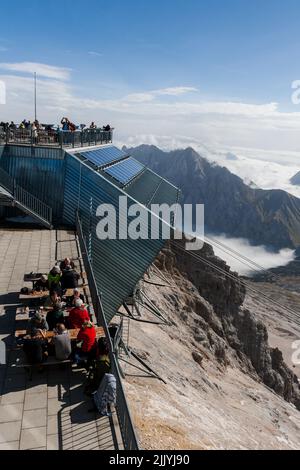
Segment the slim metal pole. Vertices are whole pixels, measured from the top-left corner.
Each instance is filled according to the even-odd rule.
[[[37,75],[35,71],[34,76],[34,100],[35,116],[35,122],[37,119]]]

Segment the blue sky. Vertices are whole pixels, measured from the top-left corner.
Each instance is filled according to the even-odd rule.
[[[300,107],[291,104],[291,82],[300,78],[300,2],[296,0],[211,0],[204,1],[186,0],[117,0],[109,2],[91,0],[86,3],[74,0],[43,2],[33,0],[27,2],[15,0],[13,10],[9,2],[1,5],[0,58],[0,77],[7,85],[7,105],[0,108],[5,114],[5,118],[21,119],[22,115],[32,113],[32,90],[29,80],[34,69],[39,73],[39,108],[41,119],[57,120],[62,114],[68,113],[73,120],[110,120],[120,129],[119,136],[125,141],[134,133],[137,143],[154,135],[157,140],[169,137],[175,145],[186,142],[196,140],[225,148],[238,146],[296,151],[300,150],[297,137],[300,123]]]

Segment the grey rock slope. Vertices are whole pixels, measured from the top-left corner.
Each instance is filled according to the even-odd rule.
[[[157,266],[163,271],[172,275],[176,273],[191,282],[195,289],[186,293],[186,303],[189,308],[190,314],[186,313],[182,318],[191,328],[194,340],[209,350],[213,351],[216,358],[225,365],[235,364],[247,373],[257,378],[287,401],[293,403],[300,411],[300,388],[297,377],[284,362],[282,352],[277,348],[271,348],[268,343],[268,333],[265,324],[256,317],[254,313],[242,307],[246,293],[245,288],[240,282],[238,275],[234,274],[234,279],[226,277],[200,261],[192,257],[186,252],[178,247],[178,243],[170,242],[161,253],[157,260]],[[215,256],[213,250],[208,244],[200,252],[202,257],[226,271],[231,272],[225,262]],[[172,312],[176,307],[176,297],[168,299],[173,303]]]
[[[130,149],[130,154],[182,189],[183,203],[205,203],[205,214],[206,230],[215,233],[225,233],[230,236],[247,238],[254,244],[263,244],[277,249],[285,247],[293,248],[300,246],[300,199],[293,196],[281,190],[262,190],[249,187],[238,177],[225,168],[210,163],[191,148],[169,152],[164,152],[154,146],[143,145],[136,148]]]
[[[142,319],[151,322],[131,321],[129,346],[166,381],[161,382],[137,373],[136,368],[127,365],[125,387],[135,425],[143,448],[148,449],[252,449],[300,449],[300,392],[297,378],[286,364],[279,349],[283,351],[285,359],[292,366],[290,359],[291,338],[278,342],[273,328],[269,339],[265,321],[273,320],[275,328],[283,314],[269,305],[257,305],[256,301],[245,304],[245,291],[238,276],[233,273],[230,279],[197,260],[170,241],[156,259],[156,265],[164,279],[163,286],[161,277],[146,277],[141,283],[148,297],[164,315],[170,324],[157,325],[147,309],[141,306]],[[206,245],[201,252],[201,256],[229,272],[230,268],[221,260],[215,257],[212,248]],[[294,324],[289,320],[290,329],[294,331]]]

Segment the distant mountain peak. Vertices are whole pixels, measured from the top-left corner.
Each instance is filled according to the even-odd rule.
[[[296,186],[300,186],[300,171],[294,175],[290,180],[290,182],[291,184]]]
[[[164,151],[152,145],[143,145],[128,150],[132,156],[140,161],[181,189],[182,193],[182,202],[192,204],[205,204],[205,216],[206,230],[215,233],[225,233],[230,236],[238,238],[245,238],[254,244],[270,246],[276,249],[300,247],[300,199],[281,190],[264,190],[248,185],[239,177],[230,172],[227,168],[212,163],[200,155],[191,147],[170,151]]]

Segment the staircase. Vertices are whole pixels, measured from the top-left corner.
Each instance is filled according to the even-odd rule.
[[[52,208],[48,206],[33,195],[16,184],[16,180],[4,170],[0,167],[0,206],[16,207],[36,220],[37,222],[50,229],[52,228]]]

